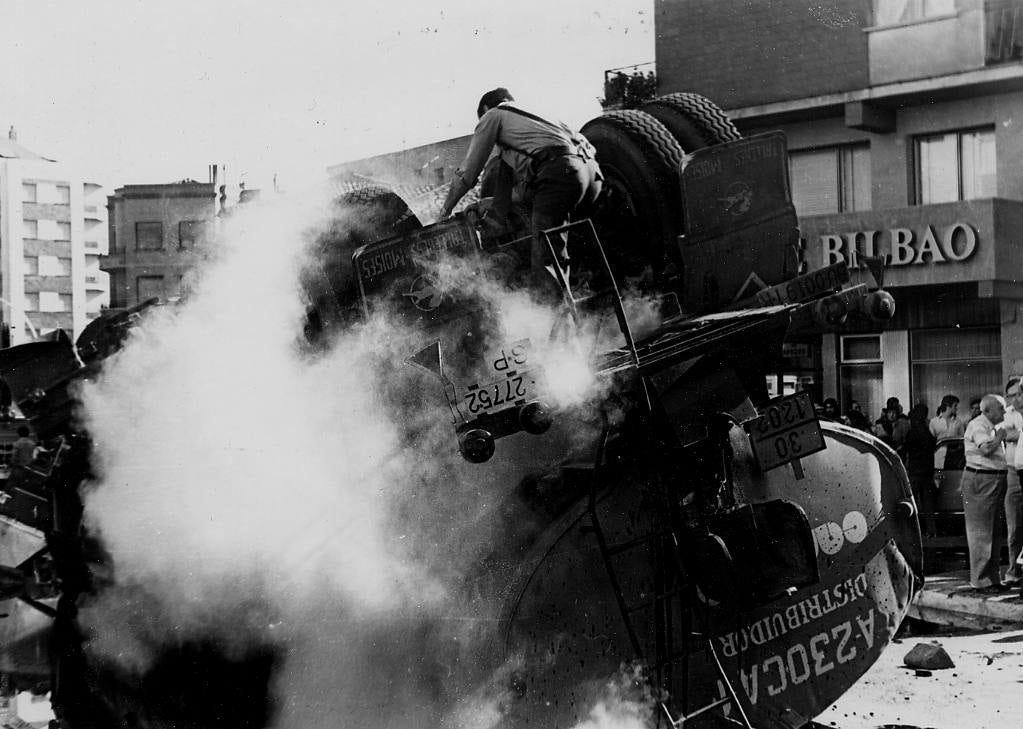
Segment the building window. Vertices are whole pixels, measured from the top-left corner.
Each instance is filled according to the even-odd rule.
[[[156,222],[136,222],[135,226],[136,238],[136,246],[137,250],[162,250],[164,246],[163,241],[163,223],[158,221]]]
[[[995,136],[993,129],[942,133],[917,138],[915,146],[917,191],[916,199],[919,204],[950,202],[996,196],[996,183]]]
[[[1000,333],[997,327],[912,331],[910,338],[910,349],[913,403],[925,403],[932,418],[943,395],[953,394],[961,401],[960,413],[965,415],[970,399],[989,393],[1001,393],[1003,385],[1001,381],[1001,350]]]
[[[45,291],[39,291],[39,312],[62,312],[67,311],[66,302],[67,297],[57,292]]]
[[[71,223],[52,220],[41,220],[37,222],[37,233],[36,237],[41,240],[60,241],[70,241],[71,237]]]
[[[198,246],[202,246],[206,241],[206,235],[207,225],[205,221],[200,221],[188,220],[179,222],[179,247],[183,249],[192,249]]]
[[[32,203],[36,202],[37,196],[37,187],[35,183],[23,183],[22,188],[23,202],[27,202]]]
[[[39,228],[37,220],[26,220],[28,219],[22,221],[22,232],[23,238],[35,240],[39,238]]]
[[[871,420],[879,413],[885,401],[883,393],[883,366],[881,340],[881,334],[840,336],[839,365],[839,376],[840,403],[842,412],[846,412],[853,401],[858,402],[863,413]]]
[[[873,0],[873,9],[874,25],[882,26],[917,22],[931,18],[955,14],[955,0]]]
[[[70,274],[70,259],[61,259],[56,256],[48,255],[40,255],[38,258],[38,264],[37,273],[41,276],[65,276]],[[65,266],[65,260],[68,265]]]
[[[152,298],[163,298],[164,294],[164,276],[138,276],[136,279],[136,287],[137,303],[141,303]]]
[[[868,145],[845,145],[837,147],[793,152],[789,155],[790,175],[793,201],[798,215],[817,215],[871,209],[871,172],[870,151]]]
[[[49,204],[66,205],[70,204],[70,187],[66,184],[38,182],[34,184],[36,188],[35,202],[42,204]]]

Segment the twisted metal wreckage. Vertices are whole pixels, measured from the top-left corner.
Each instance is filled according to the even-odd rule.
[[[651,101],[643,110],[607,112],[582,128],[598,152],[607,190],[589,219],[545,234],[561,320],[553,337],[567,337],[587,319],[612,327],[618,341],[590,358],[606,394],[592,405],[593,437],[568,451],[552,434],[567,426],[545,396],[545,377],[533,342],[519,339],[480,353],[467,344],[479,317],[474,301],[432,288],[428,268],[438,252],[471,262],[515,287],[528,279],[530,240],[514,210],[501,220],[484,202],[446,222],[423,227],[398,196],[384,189],[357,190],[338,202],[366,223],[359,232],[329,230],[320,235],[319,266],[304,277],[310,305],[306,336],[312,341],[386,304],[416,333],[405,354],[447,402],[459,451],[475,468],[506,467],[525,446],[549,460],[541,478],[526,472],[503,506],[498,550],[478,564],[466,593],[489,595],[499,629],[481,655],[518,660],[503,678],[511,697],[503,706],[502,725],[574,726],[589,709],[573,690],[616,673],[623,663],[641,666],[658,725],[799,728],[827,707],[861,676],[889,644],[922,580],[920,535],[907,476],[896,454],[871,435],[818,419],[805,392],[769,400],[764,377],[779,365],[782,343],[792,332],[833,329],[848,320],[889,319],[894,309],[878,261],[852,271],[844,262],[807,273],[789,190],[784,137],[776,132],[744,139],[715,105],[695,94],[676,94]],[[144,312],[145,305],[92,323],[74,345],[60,335],[0,352],[0,373],[40,440],[58,444],[45,468],[11,474],[48,501],[34,525],[45,533],[47,547],[17,567],[4,568],[6,598],[18,597],[51,620],[47,660],[54,708],[68,727],[114,726],[128,718],[139,726],[211,726],[229,716],[234,726],[265,726],[274,714],[268,690],[276,659],[272,648],[230,658],[213,643],[186,643],[167,650],[150,672],[125,683],[88,655],[76,617],[78,606],[102,589],[103,547],[82,530],[79,486],[91,476],[89,434],[74,429],[71,383],[94,374]],[[656,325],[635,332],[618,287],[627,279],[661,304]],[[572,269],[557,265],[552,243],[568,236]]]

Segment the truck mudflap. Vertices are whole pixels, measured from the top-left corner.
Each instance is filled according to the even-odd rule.
[[[799,504],[812,530],[818,578],[775,593],[776,597],[756,605],[715,602],[694,582],[692,564],[700,562],[702,571],[737,571],[726,548],[692,553],[663,500],[668,484],[630,478],[626,469],[588,497],[576,491],[577,500],[531,539],[513,573],[501,572],[500,589],[506,597],[500,656],[515,657],[509,680],[512,690],[504,706],[506,725],[573,726],[592,717],[593,708],[620,699],[607,695],[609,685],[640,672],[649,691],[639,702],[655,705],[662,726],[717,703],[685,726],[716,726],[723,715],[742,725],[742,715],[757,729],[801,727],[841,696],[874,662],[891,641],[921,583],[920,538],[905,472],[895,454],[872,435],[824,422],[826,449],[800,460],[801,479],[792,465],[760,473],[745,433],[737,427],[730,432],[735,482],[749,504]],[[735,690],[742,712],[730,695]]]

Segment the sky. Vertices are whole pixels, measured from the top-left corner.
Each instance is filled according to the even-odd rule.
[[[172,182],[187,178],[207,181],[209,164],[227,165],[228,183],[270,188],[275,172],[282,189],[323,179],[329,165],[470,133],[481,93],[504,85],[528,108],[578,126],[599,113],[604,70],[654,61],[653,0],[459,0],[443,3],[415,0],[293,0],[287,3],[179,0],[172,2],[109,0],[98,2],[0,0],[0,134],[15,126],[20,144],[35,152],[73,165],[84,177],[109,189],[128,184]]]

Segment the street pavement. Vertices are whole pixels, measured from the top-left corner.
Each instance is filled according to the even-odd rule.
[[[898,636],[866,674],[833,705],[815,720],[818,726],[840,729],[1018,729],[1023,726],[1023,602],[1017,590],[1000,595],[982,595],[970,590],[966,569],[928,576],[925,586],[916,598],[906,621]],[[956,663],[952,669],[931,670],[927,676],[903,665],[906,654],[918,643],[939,643]]]
[[[818,725],[840,729],[1018,729],[1023,725],[1023,698],[1020,685],[1023,680],[1023,630],[966,633],[956,628],[927,635],[913,635],[911,631],[904,631],[862,678],[833,705],[815,720]],[[904,667],[904,657],[916,643],[940,643],[955,664],[954,668],[930,671],[930,675],[917,675],[916,670]]]

